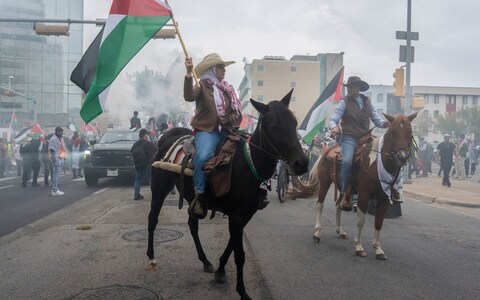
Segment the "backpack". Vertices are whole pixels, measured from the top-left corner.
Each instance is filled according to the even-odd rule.
[[[143,147],[145,140],[139,140],[132,146],[131,151],[131,152],[135,166],[136,169],[142,169],[146,167],[147,163],[147,156],[146,158],[144,147]]]

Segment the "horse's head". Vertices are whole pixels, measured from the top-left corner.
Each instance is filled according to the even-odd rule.
[[[297,135],[297,121],[293,114],[288,108],[293,89],[280,101],[272,101],[266,105],[251,99],[250,100],[255,109],[260,113],[259,122],[257,129],[259,132],[262,145],[266,150],[270,152],[278,158],[286,160],[293,171],[298,175],[305,173],[308,169],[308,159],[303,151]]]
[[[393,158],[394,158],[397,166],[402,166],[406,165],[410,158],[413,136],[411,123],[417,115],[417,111],[409,116],[401,115],[392,116],[388,114],[384,113],[383,114],[390,124],[385,136],[384,147],[388,142],[389,148],[388,154]]]

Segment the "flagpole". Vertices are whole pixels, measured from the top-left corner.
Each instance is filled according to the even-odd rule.
[[[187,59],[188,58],[190,57],[187,50],[181,35],[179,30],[178,25],[175,19],[173,13],[173,9],[172,11],[172,21],[174,26],[180,42],[184,52],[184,53]],[[196,84],[197,84],[198,86],[199,82],[198,78],[194,70],[192,70],[193,76]],[[169,6],[168,0],[165,0],[165,3]]]

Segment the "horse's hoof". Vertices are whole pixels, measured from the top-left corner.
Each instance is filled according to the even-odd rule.
[[[356,256],[361,257],[366,257],[367,255],[365,251],[363,250],[359,250],[355,251]]]
[[[315,243],[319,243],[320,241],[320,237],[314,236],[313,235],[313,240]]]
[[[384,254],[376,254],[376,258],[380,260],[387,260],[387,256]]]
[[[149,269],[149,270],[154,271],[158,271],[159,268],[158,267],[156,260],[150,260],[148,265]]]
[[[204,265],[203,270],[204,272],[209,273],[213,273],[214,271],[214,269],[212,265],[211,264],[209,265]]]
[[[215,278],[216,282],[221,283],[226,283],[227,281],[227,279],[225,273],[223,273],[215,272]]]
[[[347,239],[347,234],[345,233],[343,233],[338,236],[342,239]]]

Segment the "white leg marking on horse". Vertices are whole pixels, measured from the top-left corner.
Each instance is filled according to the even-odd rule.
[[[380,238],[380,231],[376,230],[374,232],[373,242],[372,240],[372,246],[375,251],[375,254],[378,259],[382,259],[382,260],[386,259],[385,253],[384,252],[380,245],[379,236]]]
[[[338,205],[336,207],[336,231],[339,236],[343,239],[345,239],[347,238],[347,234],[343,229],[341,226],[341,213],[342,211]]]
[[[325,203],[317,202],[316,205],[316,222],[315,226],[314,235],[313,239],[318,243],[320,241],[321,235],[321,227],[322,229],[321,222],[321,217],[323,212],[324,204]]]
[[[365,214],[359,210],[358,209],[357,216],[357,233],[354,240],[355,249],[356,253],[361,252],[359,251],[364,252],[364,249],[361,243],[361,233],[363,229],[365,222]]]

